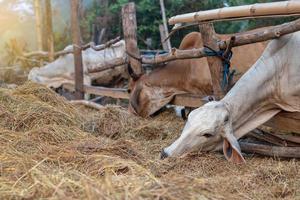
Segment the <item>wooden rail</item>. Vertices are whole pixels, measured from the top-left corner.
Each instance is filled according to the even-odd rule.
[[[271,27],[263,28],[243,33],[236,34],[234,42],[231,46],[234,47],[245,45],[253,43],[261,42],[273,39],[276,39],[280,37],[300,30],[300,19],[287,23]],[[161,55],[158,55],[152,58],[148,58],[142,57],[142,64],[152,64],[154,65],[175,60],[180,59],[189,59],[207,57],[206,50],[205,48],[194,49],[184,50],[174,49],[169,53]],[[226,49],[230,41],[221,41],[221,39],[218,43],[220,49]]]
[[[83,89],[86,94],[92,94],[101,96],[105,96],[120,99],[129,99],[129,95],[126,89],[120,88],[113,88],[90,86],[84,85]],[[198,107],[202,105],[207,102],[202,99],[203,97],[195,95],[176,95],[174,99],[170,104],[183,106],[190,107]],[[74,84],[66,83],[68,84],[63,84],[63,88],[64,88],[70,91],[74,91]]]
[[[110,47],[111,46],[116,43],[120,41],[121,40],[120,36],[109,41],[104,44],[99,45],[95,45],[95,43],[91,42],[81,46],[81,50],[83,50],[83,51],[89,48],[91,48],[96,51],[100,51]],[[24,52],[23,57],[29,58],[27,57],[37,57],[42,58],[47,57],[49,56],[49,52],[41,51],[36,51],[32,52],[25,53]],[[74,53],[73,47],[72,49],[57,51],[59,52],[54,52],[54,56],[55,58],[61,56],[72,53]]]

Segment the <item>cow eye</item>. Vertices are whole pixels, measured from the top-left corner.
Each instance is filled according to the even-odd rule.
[[[226,116],[224,120],[224,123],[227,123],[229,120],[229,116]]]
[[[205,136],[203,137],[209,138],[213,136],[214,135],[210,133],[206,133],[202,135]]]
[[[131,89],[127,89],[127,91],[130,95],[131,92]]]

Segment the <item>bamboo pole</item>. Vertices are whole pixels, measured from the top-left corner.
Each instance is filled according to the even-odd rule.
[[[169,35],[168,27],[167,24],[167,20],[165,10],[164,0],[160,0],[160,5],[162,14],[163,24],[164,31],[165,35],[164,33],[165,36]],[[166,40],[166,36],[162,41],[164,45],[165,42],[166,50],[169,51],[171,50],[171,43],[169,37],[166,41],[165,38]]]
[[[49,60],[52,61],[54,60],[54,37],[53,33],[52,16],[52,11],[51,0],[46,0],[46,5],[45,3],[46,11],[46,19],[47,37],[47,43],[49,54]]]
[[[172,25],[179,23],[207,22],[210,21],[226,19],[233,19],[254,18],[273,15],[271,16],[291,15],[300,14],[300,1],[281,1],[283,2],[263,3],[259,3],[251,5],[238,6],[232,7],[225,7],[223,8],[197,12],[174,16],[169,19],[169,24]]]
[[[83,99],[84,97],[83,75],[83,68],[81,44],[80,31],[79,27],[78,12],[78,0],[70,0],[71,6],[71,28],[72,32],[73,48],[74,54],[75,74],[75,96],[77,100]]]

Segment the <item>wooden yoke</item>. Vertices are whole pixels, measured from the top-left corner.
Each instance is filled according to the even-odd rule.
[[[123,30],[126,47],[126,52],[128,52],[129,58],[129,64],[130,64],[133,71],[136,75],[140,75],[143,74],[143,70],[140,58],[140,53],[137,44],[137,31],[136,12],[135,5],[133,2],[126,4],[122,7],[122,20]]]
[[[211,74],[213,87],[214,95],[216,99],[221,99],[224,95],[224,93],[221,87],[222,67],[222,62],[220,58],[216,57],[212,57],[208,56],[210,57],[206,57],[210,70]],[[216,51],[219,51],[218,39],[215,32],[213,25],[210,23],[206,24],[203,24],[199,26],[203,42],[203,45],[207,46]]]

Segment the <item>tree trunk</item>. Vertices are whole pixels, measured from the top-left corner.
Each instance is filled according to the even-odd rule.
[[[41,9],[40,0],[36,0],[34,1],[35,15],[36,32],[37,38],[37,48],[40,52],[41,51],[43,50],[42,41],[42,32],[41,15]]]
[[[160,0],[161,11],[162,13],[163,24],[164,32],[166,36],[166,38],[169,34],[167,23],[166,15],[165,13],[165,9],[164,0]],[[162,44],[167,43],[165,44],[168,51],[172,50],[171,49],[171,44],[170,39],[167,39],[166,41],[162,42],[164,43]],[[165,40],[165,37],[164,39]]]
[[[133,3],[129,3],[125,5],[124,5],[122,9],[122,15],[123,29],[124,37],[126,45],[126,51],[130,54],[137,58],[141,57],[140,56],[140,53],[137,44],[137,32],[136,13],[135,4]],[[142,74],[143,72],[142,66],[140,61],[131,57],[130,56],[129,61],[129,62],[135,74],[138,75]]]
[[[42,34],[42,26],[41,22],[42,24],[41,13],[41,7],[40,0],[34,0],[35,19],[36,29],[37,45],[38,52],[39,51],[43,51],[43,47]],[[40,63],[40,66],[42,66],[43,62],[42,60]]]
[[[53,33],[52,16],[52,11],[51,0],[46,0],[46,5],[45,3],[46,11],[46,19],[47,39],[47,43],[49,54],[49,60],[52,61],[54,60],[54,37]]]

